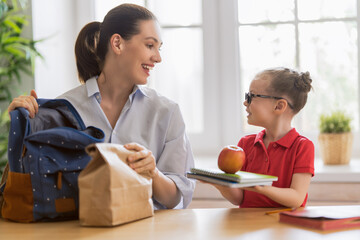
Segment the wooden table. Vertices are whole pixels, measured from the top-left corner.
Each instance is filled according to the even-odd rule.
[[[0,240],[15,239],[34,239],[38,240],[47,239],[51,240],[60,239],[97,239],[101,240],[106,239],[138,239],[171,240],[178,239],[187,240],[202,239],[206,240],[211,239],[221,240],[226,239],[244,239],[255,240],[280,239],[289,240],[326,239],[343,240],[360,239],[360,229],[353,229],[338,231],[321,231],[298,227],[278,222],[278,214],[266,215],[264,213],[270,209],[249,209],[227,208],[214,208],[210,209],[161,210],[155,212],[155,216],[115,227],[103,228],[85,227],[81,227],[78,221],[73,221],[42,223],[23,224],[0,220]]]

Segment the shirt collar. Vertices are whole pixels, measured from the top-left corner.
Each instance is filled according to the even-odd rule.
[[[88,96],[89,97],[93,96],[95,93],[99,93],[99,90],[98,85],[96,79],[96,77],[91,77],[93,78],[88,79],[85,84],[86,84],[86,85]]]
[[[286,135],[277,141],[276,142],[277,144],[282,146],[286,148],[288,148],[292,145],[295,140],[299,135],[299,133],[294,129],[296,128],[292,128]],[[264,129],[256,135],[254,143],[255,144],[259,142],[263,142],[263,139],[265,135],[265,129]]]
[[[99,104],[101,103],[101,97],[98,86],[97,81],[97,77],[93,77],[89,79],[85,82],[87,90],[88,96],[89,98],[93,96],[94,96]]]
[[[97,81],[97,77],[93,77],[89,79],[85,82],[87,90],[88,96],[88,97],[95,96],[99,104],[101,101],[101,97],[98,86]],[[129,96],[129,99],[132,100],[134,95],[138,92],[147,97],[148,97],[142,86],[136,85],[135,85],[132,92]]]
[[[147,97],[148,97],[148,96],[145,91],[144,87],[140,85],[135,85],[133,91],[130,95],[130,96],[136,93],[137,92],[138,92]]]

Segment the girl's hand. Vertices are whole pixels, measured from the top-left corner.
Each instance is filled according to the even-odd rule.
[[[148,172],[152,178],[158,176],[158,171],[160,171],[156,168],[156,164],[155,159],[151,151],[150,151],[141,145],[136,143],[131,143],[123,145],[126,149],[136,151],[128,156],[127,161],[129,166],[138,173],[143,173]]]
[[[34,118],[36,113],[38,112],[38,105],[36,99],[37,99],[37,95],[35,91],[36,90],[31,90],[31,92],[29,96],[20,96],[16,98],[15,97],[8,107],[8,111],[9,113],[15,109],[15,108],[22,107],[28,110],[30,118]]]

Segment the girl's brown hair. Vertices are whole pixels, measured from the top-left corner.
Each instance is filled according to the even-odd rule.
[[[312,80],[309,72],[298,72],[294,70],[287,68],[276,68],[262,71],[259,75],[266,76],[270,77],[271,82],[268,90],[273,96],[277,96],[286,98],[290,103],[293,107],[293,110],[295,114],[299,112],[305,105],[307,101],[308,92],[312,89]]]
[[[123,39],[128,40],[133,36],[139,33],[139,22],[146,20],[157,20],[154,14],[145,8],[134,4],[121,4],[108,12],[102,23],[98,22],[93,22],[89,23],[83,27],[78,36],[75,45],[75,53],[77,69],[80,82],[84,83],[90,78],[99,75],[101,72],[108,49],[108,44],[110,39],[113,34],[119,34]]]

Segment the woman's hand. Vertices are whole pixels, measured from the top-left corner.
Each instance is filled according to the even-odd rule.
[[[129,155],[127,159],[128,163],[129,166],[138,173],[143,173],[148,172],[152,178],[153,178],[158,175],[159,171],[156,167],[155,157],[153,156],[152,152],[147,149],[139,144],[135,143],[124,144],[125,149],[136,151],[135,152]]]
[[[157,201],[165,206],[170,209],[175,207],[181,200],[181,194],[176,185],[174,181],[169,178],[156,168],[156,162],[152,152],[147,149],[139,144],[135,143],[124,144],[125,149],[136,151],[134,153],[130,154],[127,159],[128,165],[134,170],[138,173],[148,173],[152,179],[152,186],[153,196]]]
[[[8,111],[9,113],[15,109],[15,108],[22,107],[28,110],[30,118],[34,118],[36,113],[38,112],[38,105],[36,99],[37,99],[37,95],[35,91],[36,90],[31,90],[31,92],[29,96],[20,96],[16,98],[15,97],[8,107]]]

